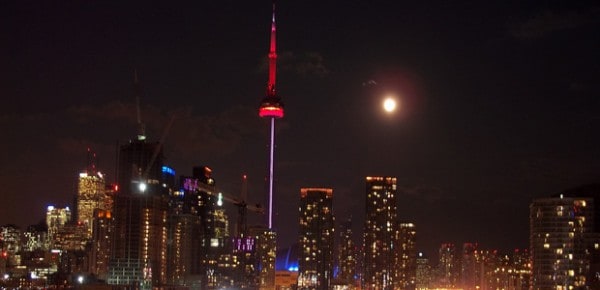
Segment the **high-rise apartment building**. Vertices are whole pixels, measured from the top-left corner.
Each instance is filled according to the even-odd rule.
[[[480,257],[477,252],[478,244],[476,243],[464,243],[462,249],[460,260],[460,281],[459,285],[464,289],[479,289],[481,285],[481,280],[483,274],[481,270],[481,261]]]
[[[396,231],[396,237],[394,238],[397,242],[395,247],[393,250],[395,259],[394,264],[396,265],[394,274],[395,278],[394,279],[395,289],[414,290],[416,285],[416,260],[417,256],[416,239],[416,228],[414,223],[409,223],[403,222],[398,224]]]
[[[365,223],[363,237],[364,248],[363,257],[363,289],[393,289],[394,285],[393,276],[395,267],[394,262],[393,249],[396,241],[394,240],[397,220],[396,177],[366,177],[366,210]]]
[[[302,188],[300,194],[300,205],[299,210],[300,214],[299,223],[299,243],[300,249],[299,262],[298,289],[305,289],[326,290],[330,289],[333,276],[333,256],[334,234],[334,220],[332,204],[333,196],[333,190],[329,188]]]
[[[584,289],[591,280],[590,276],[593,254],[599,247],[597,235],[595,231],[595,207],[594,198],[578,196],[566,196],[561,194],[555,197],[535,199],[530,206],[530,246],[532,265],[532,289]]]
[[[416,260],[416,283],[415,287],[417,290],[428,289],[431,287],[432,281],[432,269],[428,258],[422,253],[418,253]]]
[[[270,290],[275,289],[276,270],[275,267],[277,243],[277,233],[271,229],[256,227],[250,230],[250,234],[256,238],[257,246],[257,253],[256,253],[258,265],[257,264],[258,274],[258,284],[260,290]]]
[[[460,273],[460,261],[457,255],[455,245],[451,243],[445,243],[440,246],[439,251],[439,256],[438,271],[439,275],[438,286],[445,288],[453,288],[457,286],[458,281]]]
[[[357,251],[356,246],[353,240],[352,221],[348,218],[341,226],[339,234],[337,263],[338,271],[336,278],[339,281],[350,287],[354,286],[357,272]]]

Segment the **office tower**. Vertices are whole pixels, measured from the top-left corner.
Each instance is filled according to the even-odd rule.
[[[310,289],[325,290],[329,289],[333,275],[333,255],[334,233],[334,220],[332,204],[333,196],[333,190],[328,188],[302,188],[300,193],[299,242],[300,249],[299,262],[298,289]]]
[[[339,241],[337,262],[338,272],[336,279],[349,287],[355,286],[355,281],[357,273],[357,253],[356,246],[353,240],[352,221],[348,218],[341,226],[339,236]]]
[[[88,164],[86,170],[79,174],[76,203],[77,205],[77,222],[84,225],[88,230],[88,235],[90,238],[92,234],[94,215],[94,209],[110,210],[112,205],[109,197],[106,192],[106,183],[104,175],[101,172],[97,171],[95,160],[96,155],[88,147]]]
[[[67,223],[71,221],[71,212],[69,207],[62,208],[58,208],[51,205],[47,207],[46,219],[46,223],[48,231],[48,236],[50,247],[54,247],[54,243],[53,243],[55,236],[61,228],[65,226]]]
[[[163,167],[163,158],[162,147],[160,143],[147,142],[142,131],[136,139],[121,147],[119,152],[118,185],[119,190],[114,194],[114,208],[112,213],[114,220],[113,245],[109,269],[108,283],[114,285],[131,285],[145,289],[166,284],[167,244],[167,217],[170,186],[164,182],[172,172]]]
[[[366,210],[365,223],[363,237],[363,286],[364,289],[392,289],[394,284],[393,277],[394,266],[393,259],[393,254],[395,231],[397,212],[396,187],[396,177],[366,177]]]
[[[76,224],[67,224],[58,229],[58,231],[54,234],[52,239],[53,249],[64,251],[85,251],[89,241],[88,234],[88,229],[84,225]]]
[[[396,237],[394,238],[397,242],[393,252],[395,259],[394,264],[396,265],[394,275],[395,289],[404,289],[406,290],[415,289],[416,279],[416,260],[417,256],[416,245],[416,228],[414,223],[399,223],[396,229]]]
[[[452,288],[456,287],[458,281],[460,269],[459,266],[459,260],[457,256],[456,249],[455,245],[451,243],[445,243],[440,246],[439,251],[439,261],[438,265],[439,277],[438,286],[446,288]]]
[[[593,250],[598,248],[598,242],[597,235],[594,231],[595,206],[593,198],[589,197],[566,196],[562,194],[556,197],[534,199],[530,206],[530,248],[532,259],[532,289],[583,289],[589,279]]]
[[[79,176],[78,184],[77,207],[77,215],[78,213],[77,221],[88,228],[88,234],[91,238],[94,218],[94,210],[98,209],[105,210],[110,210],[111,203],[110,198],[106,193],[106,183],[103,174],[99,172],[82,172]]]
[[[424,254],[420,252],[417,256],[416,261],[416,282],[415,289],[419,290],[424,289],[430,289],[432,282],[432,270],[430,265],[429,260]]]

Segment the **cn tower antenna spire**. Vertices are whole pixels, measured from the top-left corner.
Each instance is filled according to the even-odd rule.
[[[267,86],[267,96],[275,97],[276,93],[275,89],[276,79],[276,61],[277,57],[276,48],[276,33],[275,10],[275,2],[273,2],[272,21],[271,25],[270,44],[270,48],[268,56],[269,60],[269,80]]]

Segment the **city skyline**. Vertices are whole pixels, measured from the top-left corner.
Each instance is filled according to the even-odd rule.
[[[600,89],[594,79],[599,70],[598,41],[593,35],[598,29],[599,7],[590,0],[571,4],[513,4],[497,1],[489,3],[350,3],[343,7],[330,3],[283,3],[278,4],[279,88],[286,100],[286,118],[278,123],[276,160],[275,226],[281,246],[288,246],[297,240],[297,191],[304,186],[320,186],[335,189],[334,212],[338,221],[354,216],[355,235],[362,232],[364,213],[364,176],[393,176],[398,178],[398,217],[418,225],[417,248],[431,250],[445,242],[479,242],[497,249],[528,247],[528,206],[533,198],[554,194],[569,188],[598,181],[600,140],[597,133]],[[266,83],[270,2],[254,3],[163,6],[105,3],[9,3],[2,20],[9,39],[3,53],[2,84],[6,105],[0,109],[0,125],[4,133],[0,177],[4,204],[0,224],[15,223],[23,227],[41,220],[47,204],[72,205],[79,173],[85,169],[88,146],[98,152],[98,167],[111,183],[115,178],[117,142],[124,145],[137,131],[132,72],[137,69],[141,88],[141,115],[151,142],[165,137],[165,163],[182,175],[190,175],[192,166],[211,166],[217,185],[233,196],[241,192],[241,175],[248,174],[249,201],[266,205],[267,145],[266,123],[255,115]],[[383,115],[379,99],[389,92],[400,100],[399,110],[393,115]],[[165,130],[173,114],[173,126]]]

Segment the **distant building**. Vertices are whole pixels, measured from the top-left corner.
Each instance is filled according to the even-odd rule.
[[[338,237],[339,237],[338,245],[337,265],[338,270],[336,280],[339,283],[351,287],[356,285],[357,273],[357,263],[358,263],[356,246],[353,240],[352,224],[351,219],[349,219],[343,223],[342,223]]]
[[[299,257],[298,289],[304,289],[327,290],[330,288],[333,276],[334,220],[332,203],[333,197],[333,190],[328,188],[303,188],[300,190],[299,245],[301,250]]]
[[[363,235],[363,272],[362,283],[363,289],[393,289],[394,284],[393,277],[394,268],[396,267],[393,262],[393,250],[397,219],[396,181],[396,177],[366,177],[366,210],[365,223]]]
[[[158,143],[146,142],[145,136],[141,135],[135,140],[120,147],[119,160],[118,183],[119,189],[114,196],[114,209],[112,214],[114,219],[113,246],[109,268],[108,283],[112,285],[130,285],[144,289],[166,284],[167,252],[167,220],[170,185],[166,183],[167,177],[174,174],[168,167],[163,167],[163,161],[162,146]]]
[[[530,206],[530,246],[532,265],[532,289],[582,289],[596,279],[590,270],[594,264],[594,258],[598,251],[599,245],[598,233],[595,226],[597,211],[594,197],[581,194],[561,195],[555,197],[535,199]]]
[[[201,238],[202,228],[200,216],[199,200],[198,191],[190,188],[172,192],[168,223],[169,239],[171,241],[168,247],[168,254],[169,258],[167,268],[168,284],[179,286],[187,285],[193,288],[198,288],[201,283],[201,277],[202,273],[200,268]]]
[[[229,233],[229,219],[223,207],[223,201],[221,195],[216,193],[215,181],[212,177],[212,170],[205,166],[198,166],[193,168],[193,173],[191,177],[182,176],[180,183],[181,190],[171,193],[169,220],[169,243],[168,280],[170,285],[207,289],[214,289],[235,287],[239,265],[238,256],[234,255],[234,242]]]
[[[0,228],[0,259],[5,259],[7,267],[15,267],[21,265],[21,252],[22,248],[21,237],[22,234],[20,229],[15,225],[6,225],[1,227]]]
[[[47,226],[44,221],[44,223],[40,223],[36,225],[30,225],[24,233],[24,239],[23,250],[27,252],[40,251],[45,251],[49,250],[49,245],[48,230]]]
[[[513,253],[512,260],[512,264],[514,272],[513,280],[511,284],[515,286],[515,289],[520,290],[526,290],[530,289],[531,271],[531,266],[530,255],[528,249],[524,249],[520,250],[516,248]]]
[[[58,208],[51,205],[47,207],[46,219],[46,223],[48,232],[48,237],[50,241],[50,245],[52,248],[55,236],[59,231],[64,226],[71,221],[71,211],[68,207],[62,208]]]
[[[422,253],[418,253],[416,260],[416,282],[415,289],[420,290],[430,289],[432,282],[432,269],[428,258]]]
[[[108,210],[96,209],[94,212],[94,217],[90,251],[90,273],[94,275],[99,279],[105,281],[108,277],[108,272],[110,259],[110,255],[113,241],[111,238],[114,230],[113,225],[112,212]]]
[[[481,270],[481,262],[477,253],[478,243],[464,243],[462,247],[462,251],[460,259],[461,264],[460,273],[460,281],[459,285],[464,289],[479,289],[481,280],[483,274]]]
[[[458,258],[455,245],[452,243],[445,243],[440,246],[439,251],[438,274],[438,287],[447,288],[453,288],[457,286],[460,270],[460,261]]]
[[[417,257],[416,240],[416,228],[414,223],[399,223],[396,229],[396,235],[395,240],[397,241],[394,249],[395,265],[394,279],[395,289],[414,290],[416,285],[416,269],[417,265],[416,261]]]
[[[93,171],[83,172],[79,174],[77,200],[77,222],[83,225],[87,228],[89,237],[91,237],[94,226],[93,224],[94,220],[94,212],[96,209],[107,210],[111,210],[112,206],[112,201],[106,193],[106,182],[102,173]]]
[[[258,284],[258,288],[261,290],[271,290],[275,288],[276,270],[275,272],[277,244],[276,241],[277,237],[276,232],[270,229],[259,227],[254,227],[249,230],[249,235],[256,237],[257,247],[257,254]]]

